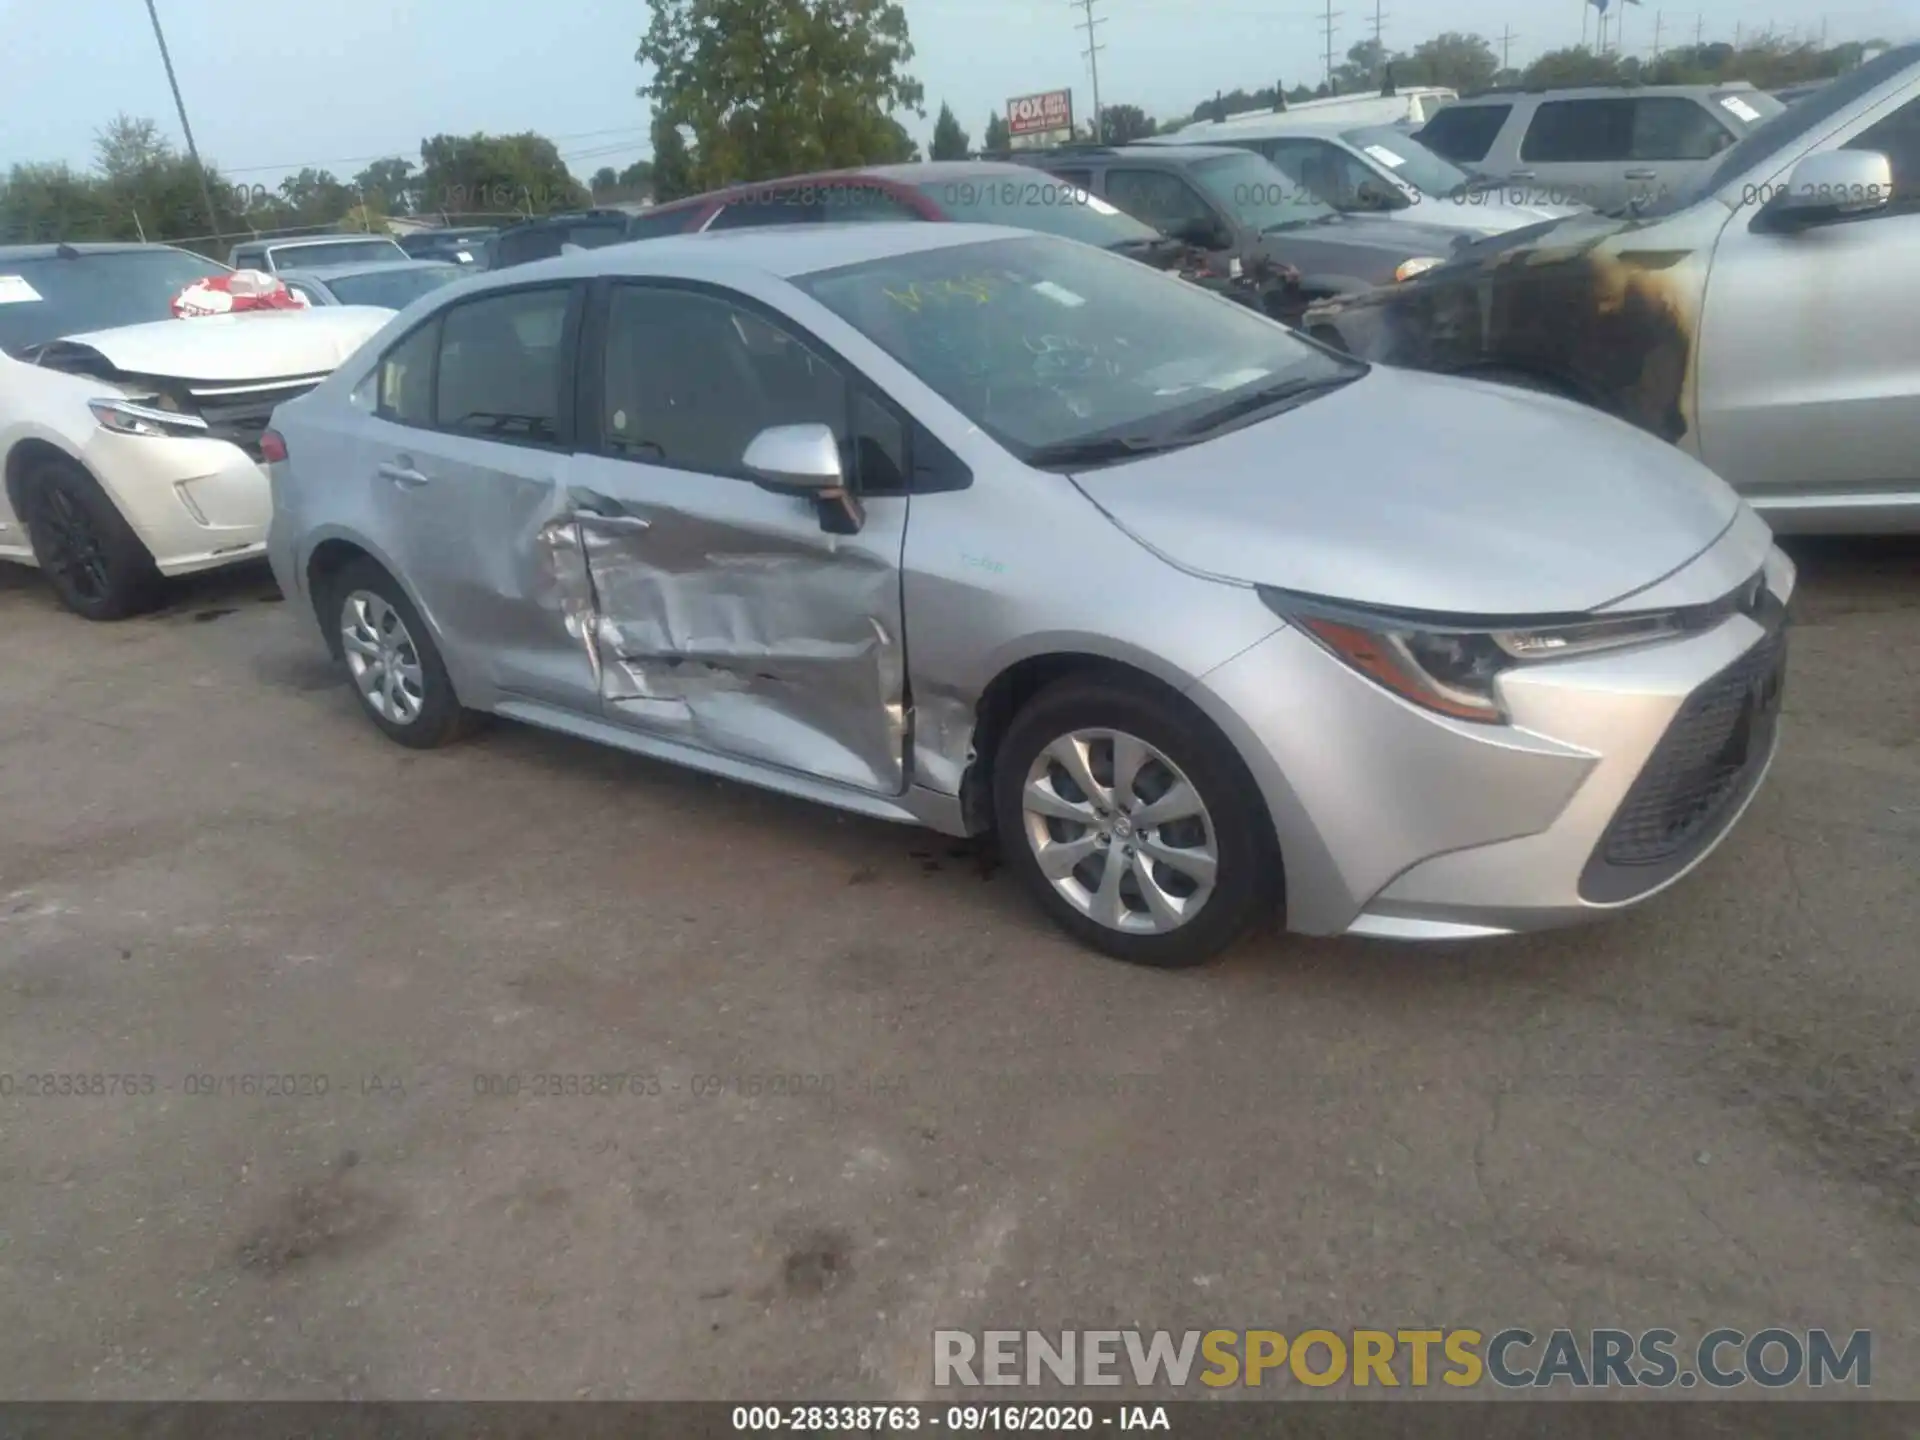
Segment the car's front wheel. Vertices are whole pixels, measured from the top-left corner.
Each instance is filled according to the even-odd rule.
[[[21,480],[20,513],[37,563],[63,606],[92,621],[117,621],[155,608],[162,595],[162,582],[149,551],[93,476],[72,461],[47,459],[31,467]]]
[[[346,565],[333,579],[324,611],[335,628],[334,640],[351,676],[361,706],[372,722],[393,740],[413,748],[437,748],[464,736],[478,717],[461,706],[431,634],[410,599],[387,572],[368,559]]]
[[[1233,941],[1279,896],[1281,876],[1271,825],[1258,792],[1224,738],[1197,711],[1176,696],[1103,678],[1063,680],[1035,697],[1015,718],[997,751],[994,781],[996,821],[1006,860],[1057,923],[1088,945],[1122,961],[1167,968],[1203,963]]]

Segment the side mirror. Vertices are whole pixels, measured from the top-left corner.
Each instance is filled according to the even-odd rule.
[[[1883,153],[1864,151],[1836,150],[1806,156],[1794,166],[1784,184],[1774,187],[1753,187],[1762,192],[1765,229],[1795,231],[1882,209],[1892,202],[1893,186],[1890,162]]]
[[[864,511],[857,496],[848,488],[838,443],[830,427],[817,423],[768,427],[759,432],[748,446],[741,462],[759,486],[774,493],[814,500],[823,530],[836,534],[857,534],[864,524]]]

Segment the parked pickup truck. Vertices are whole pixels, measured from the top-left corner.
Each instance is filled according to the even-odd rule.
[[[1564,395],[1611,412],[1694,453],[1746,495],[1777,529],[1839,533],[1920,528],[1920,175],[1920,44],[1889,50],[1763,123],[1668,198],[1619,217],[1578,215],[1476,242],[1407,282],[1315,303],[1302,318],[1307,331],[1369,360],[1498,380]]]

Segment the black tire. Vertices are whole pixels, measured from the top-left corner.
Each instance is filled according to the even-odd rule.
[[[1268,813],[1251,778],[1225,738],[1193,706],[1171,694],[1116,679],[1068,677],[1043,691],[1018,712],[998,747],[993,778],[994,810],[1002,855],[1048,916],[1082,943],[1123,962],[1166,968],[1203,964],[1233,942],[1283,897],[1281,862]],[[1064,897],[1044,874],[1028,836],[1022,798],[1031,766],[1046,748],[1062,737],[1086,730],[1117,730],[1145,742],[1172,762],[1199,793],[1212,825],[1218,864],[1213,890],[1195,915],[1172,930],[1131,934],[1098,921]]]
[[[376,562],[363,558],[347,563],[330,579],[321,608],[330,646],[346,661],[356,697],[364,714],[389,738],[412,749],[433,749],[452,743],[473,732],[481,717],[461,705],[430,631],[402,587]],[[352,658],[346,655],[344,632],[348,604],[361,594],[376,596],[405,628],[407,647],[416,661],[421,678],[419,703],[410,718],[398,719],[379,710],[359,682]]]
[[[38,565],[58,599],[70,611],[93,622],[117,621],[153,610],[163,598],[162,579],[146,547],[96,480],[83,468],[68,459],[48,459],[33,463],[20,481],[20,514]]]

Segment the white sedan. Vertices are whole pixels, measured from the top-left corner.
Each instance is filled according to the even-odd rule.
[[[226,267],[182,250],[160,245],[37,245],[0,248],[0,559],[39,566],[66,607],[91,620],[115,620],[152,607],[162,579],[261,556],[272,506],[259,443],[274,405],[307,392],[393,316],[389,309],[351,306],[172,318],[171,303],[180,290]]]

